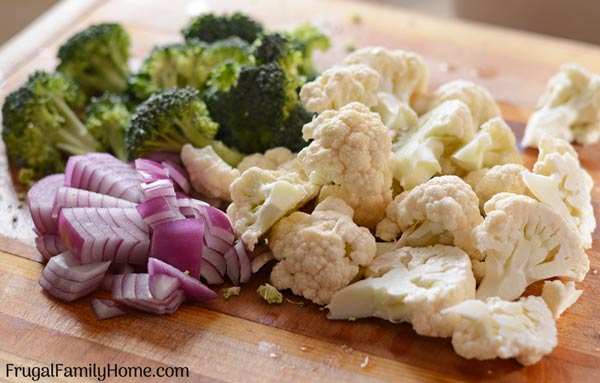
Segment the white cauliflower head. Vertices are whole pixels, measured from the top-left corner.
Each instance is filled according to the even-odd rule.
[[[405,141],[403,145],[394,145],[394,151],[392,157],[394,177],[404,189],[410,189],[428,180],[436,174],[444,173],[443,162],[449,163],[449,157],[457,149],[471,140],[475,134],[475,129],[470,112],[465,104],[457,100],[451,100],[440,105],[420,118],[419,126]]]
[[[568,64],[562,66],[557,74],[550,78],[542,95],[538,102],[538,110],[532,114],[527,124],[522,142],[523,147],[536,147],[542,135],[547,134],[572,142],[574,141],[581,144],[592,144],[598,142],[600,138],[600,75],[594,74],[575,64]]]
[[[327,110],[337,110],[346,105],[353,102],[359,102],[369,107],[374,107],[377,103],[377,93],[379,86],[379,74],[368,66],[364,65],[351,65],[347,66],[337,66],[328,69],[313,81],[303,85],[300,92],[300,98],[302,103],[306,110],[317,113],[321,113]]]
[[[232,202],[227,209],[227,213],[232,222],[237,236],[241,238],[248,249],[252,250],[256,244],[278,220],[302,206],[316,196],[318,192],[318,187],[312,184],[299,174],[292,171],[264,170],[256,167],[252,167],[244,173],[231,184],[231,192]]]
[[[477,196],[479,200],[480,211],[484,213],[484,204],[495,195],[502,192],[507,192],[515,194],[526,194],[527,186],[523,180],[522,173],[528,171],[524,166],[517,164],[506,164],[502,165],[497,165],[491,168],[485,168],[469,173],[463,180],[470,185]]]
[[[189,175],[192,187],[198,192],[205,196],[212,198],[218,198],[227,201],[231,201],[230,186],[233,181],[240,176],[240,171],[227,164],[214,150],[210,145],[202,148],[195,148],[190,144],[186,144],[182,147],[181,154],[181,159]]]
[[[392,180],[390,156],[391,152],[391,140],[386,128],[377,114],[371,112],[364,104],[352,103],[343,107],[338,111],[330,110],[324,112],[303,127],[304,139],[313,141],[298,154],[298,162],[314,185],[337,185],[360,196],[385,196],[384,200],[391,201]],[[356,215],[357,223],[362,226],[373,227],[383,215],[385,208],[382,204],[372,205],[355,203],[368,201],[368,198],[358,199],[353,198],[347,200],[354,210],[371,210],[371,214],[379,217],[373,222],[360,222],[361,213]],[[345,190],[337,196],[348,195]]]
[[[400,233],[403,233],[398,242],[398,246],[406,245],[420,247],[437,244],[454,245],[468,252],[472,249],[471,230],[481,223],[483,219],[480,213],[478,200],[476,195],[468,184],[458,177],[454,176],[440,176],[420,185],[408,192],[404,192],[396,197],[386,210],[385,218],[377,226],[376,235],[386,241],[395,240]]]
[[[369,267],[371,277],[350,285],[335,293],[328,306],[330,319],[347,319],[351,317],[360,318],[375,316],[393,322],[410,322],[417,333],[421,335],[447,337],[451,335],[459,316],[441,314],[442,310],[468,299],[473,299],[475,291],[475,280],[472,273],[469,256],[460,248],[438,245],[431,247],[417,248],[405,247],[377,257]]]
[[[551,206],[553,210],[559,213],[571,224],[575,227],[579,234],[584,248],[590,248],[592,244],[592,233],[596,226],[596,222],[591,201],[591,192],[593,185],[592,178],[580,165],[577,159],[569,153],[560,154],[556,152],[547,154],[536,162],[532,172],[523,172],[523,181],[531,192],[538,200]]]
[[[331,197],[319,203],[311,215],[301,212],[295,212],[279,221],[272,229],[267,242],[275,258],[279,261],[274,267],[270,276],[271,283],[278,289],[291,289],[294,293],[321,305],[329,303],[334,293],[349,284],[359,274],[359,266],[365,266],[371,263],[376,251],[375,239],[366,228],[359,227],[352,220],[353,209],[341,199]]]
[[[417,94],[426,92],[429,76],[427,67],[423,59],[416,53],[399,50],[390,50],[380,47],[367,47],[356,50],[344,59],[344,65],[352,65],[363,64],[375,70],[379,75],[379,83],[378,92],[383,92],[392,94],[398,101],[408,104],[413,96]]]
[[[451,159],[461,168],[467,171],[474,171],[485,167],[489,168],[498,165],[511,163],[516,164],[522,164],[523,162],[516,145],[516,141],[515,136],[511,128],[500,118],[492,118],[483,124],[481,128],[476,134],[474,138],[452,154]]]
[[[413,106],[419,114],[423,114],[433,109],[446,101],[453,100],[458,100],[464,103],[470,110],[474,124],[478,128],[490,119],[501,116],[500,108],[488,90],[481,86],[465,80],[455,80],[442,85],[431,95],[427,95],[417,98],[413,104]]]
[[[296,160],[296,154],[292,152],[286,147],[276,147],[266,151],[264,153],[255,153],[244,157],[241,162],[237,165],[237,169],[241,172],[244,172],[252,167],[256,167],[267,170],[276,170],[284,166],[291,161]]]
[[[576,290],[574,281],[570,281],[565,283],[559,280],[555,280],[551,281],[544,281],[541,297],[542,297],[552,313],[554,318],[558,319],[562,313],[576,302],[584,291],[582,290]]]
[[[550,353],[558,343],[556,326],[551,313],[541,297],[530,296],[515,302],[504,301],[497,297],[490,297],[486,301],[476,300],[467,300],[443,311],[443,313],[459,315],[461,318],[452,336],[452,344],[456,352],[464,358],[484,360],[499,358],[507,359],[514,358],[523,365],[529,365],[537,363],[543,356]]]
[[[481,299],[496,296],[506,300],[516,299],[524,292],[527,286],[536,281],[556,277],[561,277],[582,281],[589,268],[589,260],[581,245],[581,241],[577,232],[561,215],[548,205],[526,196],[500,192],[485,204],[486,219],[472,231],[478,251],[483,255],[485,272],[477,291],[477,298]]]

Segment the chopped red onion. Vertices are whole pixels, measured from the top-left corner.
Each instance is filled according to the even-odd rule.
[[[218,294],[213,291],[197,279],[194,278],[188,275],[174,267],[162,261],[155,258],[149,258],[148,263],[148,271],[150,275],[154,275],[163,274],[178,278],[181,284],[180,286],[183,290],[187,299],[191,301],[204,301],[217,298]]]
[[[118,307],[114,301],[105,299],[91,298],[91,304],[92,308],[98,320],[103,320],[125,315],[126,313]]]
[[[150,250],[150,257],[161,260],[171,265],[195,278],[200,278],[201,270],[201,262],[203,254],[203,242],[205,227],[204,221],[197,219],[181,219],[162,223],[155,226],[152,234]]]
[[[44,234],[35,238],[36,247],[40,253],[44,258],[47,261],[52,257],[68,250],[64,242],[58,235],[54,234]]]
[[[63,186],[58,188],[52,210],[52,218],[57,220],[60,209],[64,208],[79,207],[113,207],[132,208],[136,206],[136,204],[130,201],[113,197],[108,195],[92,192],[85,190]]]
[[[65,174],[55,174],[46,177],[35,183],[27,193],[28,206],[38,235],[43,234],[53,234],[57,233],[57,223],[56,219],[52,219],[52,210],[57,190],[65,183]]]
[[[164,196],[159,196],[147,200],[136,207],[136,208],[140,215],[148,225],[154,229],[157,225],[171,221],[183,219],[186,217],[179,211],[178,206],[173,206]]]

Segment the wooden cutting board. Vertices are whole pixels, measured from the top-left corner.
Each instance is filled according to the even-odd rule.
[[[391,324],[377,319],[352,322],[327,321],[325,312],[312,304],[302,308],[286,301],[280,306],[268,306],[257,297],[254,289],[268,277],[267,271],[260,272],[248,286],[243,287],[241,296],[225,301],[221,299],[202,305],[186,305],[173,315],[158,317],[138,313],[106,321],[96,321],[87,298],[67,305],[46,295],[37,283],[43,265],[23,257],[32,255],[31,248],[15,240],[0,239],[0,323],[0,381],[31,381],[27,378],[7,377],[7,365],[40,367],[58,363],[68,366],[104,366],[108,363],[129,367],[186,367],[190,374],[188,379],[150,378],[126,378],[118,381],[181,381],[292,382],[335,381],[340,382],[411,381],[593,382],[600,363],[600,278],[599,234],[595,233],[593,249],[589,251],[592,268],[581,286],[585,292],[576,305],[558,320],[559,346],[535,366],[523,367],[511,360],[469,361],[455,355],[448,339],[418,337],[406,324]],[[64,2],[0,51],[0,67],[6,80],[0,89],[0,101],[35,69],[52,69],[56,63],[54,56],[59,44],[75,31],[95,22],[120,21],[131,34],[134,58],[142,59],[153,45],[180,40],[178,31],[193,12],[243,10],[262,20],[270,28],[285,28],[307,21],[313,22],[329,33],[336,46],[329,52],[316,58],[323,68],[336,63],[345,55],[348,46],[380,45],[416,51],[424,55],[431,73],[431,89],[450,79],[465,78],[486,86],[501,103],[504,115],[520,137],[525,122],[548,77],[563,63],[575,62],[600,73],[600,47],[412,14],[400,10],[344,1],[290,0],[212,1],[72,0]],[[599,185],[598,146],[578,149],[583,164]],[[536,159],[536,151],[527,149],[523,154],[528,166]],[[42,381],[98,381],[92,377],[79,380],[60,377]],[[597,186],[593,190],[596,212],[600,201],[600,193]],[[1,233],[10,235],[10,228],[4,227]],[[288,295],[294,302],[301,299]]]

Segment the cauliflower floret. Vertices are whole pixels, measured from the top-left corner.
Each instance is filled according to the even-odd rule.
[[[252,250],[260,238],[281,218],[305,204],[316,196],[319,188],[309,182],[301,175],[295,172],[279,170],[265,170],[254,167],[246,171],[231,184],[231,196],[233,201],[227,209],[227,213],[233,224],[237,236],[241,238],[248,249]]]
[[[502,192],[507,192],[517,194],[525,194],[527,189],[521,173],[529,171],[524,166],[516,164],[495,165],[492,169],[485,168],[469,173],[463,180],[470,185],[477,196],[479,200],[480,211],[484,213],[484,204],[495,195]]]
[[[458,100],[464,103],[470,109],[474,125],[478,128],[490,119],[501,116],[500,108],[488,90],[481,86],[468,81],[459,79],[443,84],[431,95],[426,95],[416,98],[412,105],[419,115],[422,115],[438,106],[446,101],[453,100]]]
[[[526,196],[507,193],[497,194],[483,206],[487,215],[483,223],[473,230],[473,236],[478,250],[484,258],[485,274],[477,290],[477,299],[483,299],[494,296],[507,300],[516,299],[524,292],[527,286],[536,281],[556,277],[561,277],[582,281],[590,267],[589,260],[581,245],[578,233],[561,215],[548,205]]]
[[[569,153],[548,153],[534,165],[533,172],[523,172],[523,181],[531,192],[539,201],[549,204],[553,210],[562,215],[568,222],[574,226],[579,233],[583,247],[590,248],[592,244],[592,233],[596,226],[596,222],[591,201],[591,192],[593,185],[593,181],[591,177],[580,165],[577,159]]]
[[[352,284],[335,293],[328,306],[330,319],[346,319],[350,317],[361,318],[373,316],[394,322],[410,322],[417,333],[421,335],[447,337],[451,335],[454,327],[459,318],[455,315],[441,315],[442,310],[468,299],[474,299],[475,282],[471,269],[470,257],[459,248],[439,245],[433,247],[417,248],[405,247],[378,257],[369,267],[372,277]]]
[[[600,136],[600,75],[594,74],[575,64],[562,65],[559,72],[549,80],[543,93],[538,102],[538,110],[532,114],[527,124],[521,144],[524,147],[536,147],[542,134],[546,133],[555,137],[586,145],[599,142]]]
[[[358,225],[373,228],[382,217],[388,202],[391,201],[392,185],[391,162],[391,140],[386,128],[378,116],[361,103],[352,103],[343,107],[338,111],[325,111],[314,120],[303,127],[304,139],[313,141],[298,154],[298,162],[314,185],[337,185],[343,190],[336,190],[335,195],[341,197],[351,197],[346,200],[355,211],[355,221]]]
[[[537,162],[543,161],[547,154],[553,153],[557,153],[562,154],[569,153],[575,158],[579,160],[578,155],[576,151],[572,145],[567,141],[563,139],[559,138],[546,134],[542,134],[539,140],[538,144],[538,148],[539,152]]]
[[[307,83],[301,88],[300,95],[301,102],[308,111],[317,113],[321,113],[327,110],[337,110],[346,105],[352,102],[359,102],[369,107],[374,107],[377,103],[377,91],[379,87],[379,76],[376,71],[365,65],[351,65],[345,66],[332,67],[324,72],[312,82]]]
[[[377,226],[376,235],[381,239],[387,241],[395,240],[399,233],[403,233],[398,242],[398,246],[411,246],[422,247],[437,244],[454,245],[468,252],[472,251],[471,234],[472,229],[482,222],[477,196],[468,184],[458,177],[454,176],[440,176],[420,185],[408,192],[404,192],[396,197],[386,210],[386,216]]]
[[[466,105],[457,100],[451,100],[440,105],[420,118],[418,129],[406,139],[406,143],[402,145],[394,145],[394,152],[392,156],[394,177],[404,189],[408,190],[428,180],[436,174],[445,174],[453,172],[453,169],[444,169],[443,163],[450,164],[449,160],[445,161],[454,151],[472,139],[475,134],[475,128],[469,111]]]
[[[353,209],[342,200],[334,197],[330,197],[318,204],[311,215],[301,212],[295,212],[278,222],[271,231],[268,242],[274,257],[279,261],[274,267],[270,276],[271,283],[278,289],[292,289],[294,294],[301,295],[317,304],[327,304],[335,292],[349,284],[359,274],[359,266],[366,266],[373,260],[376,250],[375,239],[366,228],[359,227],[352,221]]]
[[[461,168],[467,171],[474,171],[485,167],[489,168],[498,165],[510,163],[517,164],[522,164],[523,162],[516,145],[516,141],[515,136],[511,128],[500,118],[493,118],[485,123],[477,133],[474,138],[452,154],[452,160]]]
[[[562,313],[576,302],[582,294],[583,290],[575,290],[575,283],[572,281],[567,282],[566,284],[559,280],[554,280],[552,281],[544,281],[541,297],[542,297],[552,313],[554,318],[558,319]]]
[[[227,201],[231,201],[230,186],[234,180],[240,176],[240,171],[232,167],[223,160],[219,156],[210,145],[200,148],[195,148],[190,144],[185,144],[182,148],[181,155],[181,159],[190,177],[190,181],[193,188],[198,192],[210,198],[218,198]]]
[[[408,104],[413,96],[422,93],[426,93],[429,76],[427,67],[423,59],[416,53],[399,50],[390,50],[380,47],[367,47],[356,50],[344,59],[344,65],[352,65],[361,64],[369,66],[379,74],[379,85],[378,92],[383,92],[392,94],[399,101]]]
[[[493,359],[499,357],[504,359],[515,358],[523,365],[530,365],[536,363],[545,355],[550,353],[558,343],[556,325],[548,308],[541,297],[530,296],[515,302],[504,301],[496,297],[489,298],[485,301],[475,300],[467,300],[443,311],[443,313],[459,315],[461,318],[452,336],[452,344],[456,352],[463,357],[469,359],[475,358],[481,360]]]
[[[296,154],[292,152],[286,147],[276,147],[266,151],[264,154],[260,153],[251,154],[243,158],[241,162],[237,165],[237,169],[241,172],[244,172],[252,167],[256,167],[267,170],[274,170],[278,169],[290,161],[294,160],[296,158]]]

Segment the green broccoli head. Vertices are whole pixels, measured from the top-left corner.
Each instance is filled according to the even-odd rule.
[[[130,39],[128,34],[119,24],[105,23],[91,26],[77,33],[71,37],[59,48],[58,55],[60,63],[56,69],[72,77],[88,95],[96,95],[106,92],[121,94],[127,89],[127,79],[130,73],[128,65]]]
[[[211,13],[198,16],[190,20],[190,23],[181,31],[185,40],[189,42],[196,40],[210,43],[232,37],[237,37],[249,43],[253,42],[259,34],[263,32],[263,25],[250,17],[241,13],[235,13],[231,15],[217,15]]]
[[[219,127],[211,118],[198,90],[186,86],[186,88],[173,88],[154,94],[137,108],[126,131],[125,140],[130,160],[154,152],[179,152],[184,144],[189,143],[196,147],[213,146],[215,150],[225,161],[235,164],[241,159],[242,155],[213,140]]]
[[[131,120],[131,116],[126,103],[121,97],[107,93],[98,98],[92,98],[86,109],[86,126],[91,135],[102,145],[104,150],[112,152],[115,156],[124,161],[128,160],[128,154],[125,145],[125,132]]]
[[[270,148],[277,146],[285,138],[286,146],[298,147],[299,141],[303,143],[301,132],[296,131],[292,132],[286,130],[285,122],[290,118],[283,111],[288,102],[286,88],[286,73],[279,64],[273,62],[256,66],[244,66],[236,68],[237,64],[233,63],[226,63],[214,71],[220,73],[225,80],[220,86],[215,85],[205,92],[205,101],[214,120],[218,122],[220,126],[217,138],[221,140],[227,145],[234,147],[244,153],[263,152]],[[238,75],[236,84],[231,85],[231,77],[237,73]],[[216,77],[209,82],[219,84]]]
[[[190,87],[203,90],[210,73],[215,66],[226,60],[231,60],[243,64],[251,62],[248,43],[235,37],[216,42],[209,45],[202,43],[174,44],[156,47],[142,65],[139,72],[129,77],[129,92],[135,100],[144,101],[153,94],[174,87]]]
[[[51,73],[38,71],[32,74],[24,85],[7,96],[2,109],[3,123],[2,137],[6,145],[8,157],[19,165],[32,178],[37,178],[47,174],[63,171],[66,156],[81,154],[97,150],[100,146],[77,116],[77,111],[81,110],[85,103],[85,97],[75,82],[61,72]]]
[[[301,25],[294,29],[284,34],[291,42],[295,50],[301,53],[302,57],[302,62],[299,69],[299,73],[307,78],[307,81],[311,81],[318,76],[319,73],[315,67],[312,58],[313,54],[316,50],[327,51],[331,46],[331,40],[317,28],[309,23]]]

